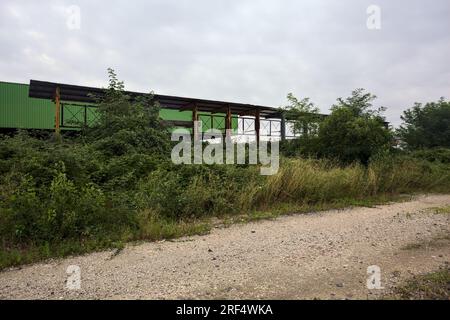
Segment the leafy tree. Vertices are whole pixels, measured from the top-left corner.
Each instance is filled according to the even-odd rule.
[[[444,98],[440,98],[437,102],[430,102],[423,105],[420,103],[415,103],[411,109],[406,110],[401,118],[404,122],[397,131],[397,134],[406,148],[411,149],[417,149],[441,147],[450,147],[450,101],[445,101]]]
[[[372,103],[377,97],[364,91],[364,89],[357,89],[353,91],[351,96],[345,99],[339,98],[336,104],[331,107],[332,113],[321,123],[318,136],[319,150],[319,155],[327,157],[336,158],[343,162],[347,163],[357,161],[367,164],[371,156],[378,152],[389,147],[392,139],[390,130],[386,127],[384,117],[380,114],[386,109],[382,108],[374,109]]]
[[[134,152],[143,153],[162,154],[166,155],[170,148],[169,136],[168,132],[159,119],[159,106],[153,99],[152,92],[144,96],[131,96],[125,92],[123,82],[118,80],[114,70],[108,68],[109,78],[109,86],[103,97],[98,97],[99,102],[97,110],[99,116],[99,120],[94,126],[90,127],[84,128],[86,141],[95,142],[95,146],[103,151],[109,156],[119,156]]]
[[[294,122],[294,129],[293,127],[295,133],[301,133],[304,137],[309,135],[311,133],[316,133],[318,128],[318,123],[322,117],[319,114],[319,108],[312,102],[307,97],[300,100],[291,93],[287,94],[288,105],[284,107],[285,113],[286,118]]]
[[[376,108],[378,109],[373,109],[373,105],[372,103],[377,97],[371,93],[367,92],[362,88],[358,88],[353,90],[350,97],[348,97],[344,100],[343,98],[338,98],[337,101],[338,103],[333,105],[330,110],[333,111],[340,109],[345,108],[351,112],[354,116],[359,117],[373,117],[378,118],[383,121],[385,121],[381,114],[387,109],[383,107]]]

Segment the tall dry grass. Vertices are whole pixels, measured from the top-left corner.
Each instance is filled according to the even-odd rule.
[[[450,192],[450,170],[448,166],[442,165],[405,157],[381,157],[372,161],[367,167],[357,164],[343,166],[328,160],[300,159],[283,159],[278,173],[268,178],[256,196],[254,204],[262,208],[267,208],[277,203],[290,202],[308,204],[331,202],[346,199],[358,199],[385,194],[395,194],[421,192]]]

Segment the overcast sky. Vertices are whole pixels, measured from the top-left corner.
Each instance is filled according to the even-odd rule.
[[[93,86],[107,86],[106,68],[113,67],[128,90],[143,91],[154,90],[156,93],[276,106],[285,105],[287,92],[292,92],[298,97],[310,97],[325,113],[338,97],[347,97],[353,88],[362,87],[379,96],[376,105],[387,106],[386,118],[395,125],[400,123],[399,115],[416,101],[433,101],[442,96],[450,98],[450,0],[369,1],[361,0],[324,1],[200,0],[92,1],[16,1],[0,0],[0,81],[27,82],[32,79]],[[367,18],[377,18],[366,10],[373,4],[380,8],[380,29],[368,29]]]

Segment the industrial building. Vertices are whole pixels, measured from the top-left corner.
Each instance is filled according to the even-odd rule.
[[[96,107],[93,95],[101,97],[106,89],[34,80],[30,80],[29,84],[6,82],[0,82],[0,129],[6,130],[13,129],[68,130],[77,130],[81,124],[88,125],[96,120]],[[222,130],[231,129],[234,135],[253,135],[258,142],[261,137],[277,138],[282,139],[293,136],[291,127],[285,120],[279,108],[240,103],[181,97],[155,94],[152,98],[161,105],[160,116],[168,125],[175,127],[191,127],[194,135],[193,121],[202,121],[202,132],[212,128]],[[131,96],[145,95],[143,93],[126,91]]]

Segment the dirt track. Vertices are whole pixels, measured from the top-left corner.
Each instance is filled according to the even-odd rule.
[[[189,237],[171,241],[130,245],[116,255],[113,250],[60,260],[54,260],[0,273],[0,298],[78,299],[117,299],[242,298],[308,299],[313,298],[338,299],[346,298],[355,299],[376,298],[403,280],[413,275],[434,270],[450,262],[450,214],[435,214],[430,208],[450,205],[450,195],[419,196],[413,201],[368,208],[358,208],[300,215],[286,216],[275,220],[236,225],[223,229],[215,229],[209,235]],[[370,265],[380,265],[383,290],[370,290],[366,289],[367,269]],[[81,269],[81,290],[68,290],[66,286],[66,270],[69,265],[78,265]],[[447,240],[435,240],[444,236]]]

